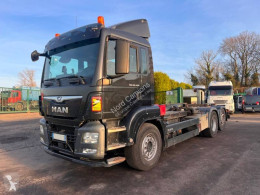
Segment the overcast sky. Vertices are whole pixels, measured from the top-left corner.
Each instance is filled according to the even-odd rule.
[[[72,0],[46,1],[26,0],[16,1],[6,0],[0,2],[0,87],[11,87],[18,83],[17,77],[19,72],[26,68],[33,69],[36,71],[36,77],[37,85],[39,86],[43,64],[43,58],[35,63],[31,62],[30,55],[33,50],[43,51],[46,43],[57,33],[62,33],[83,25],[95,23],[97,16],[101,15],[105,17],[105,25],[109,26],[113,24],[135,19],[144,18],[148,20],[150,28],[151,36],[150,41],[152,46],[154,65],[156,71],[162,71],[168,73],[171,78],[180,82],[187,81],[184,76],[185,72],[194,66],[194,59],[198,57],[203,50],[211,49],[217,50],[222,40],[227,37],[236,35],[245,30],[252,31],[260,34],[260,1],[256,0],[235,0],[231,1],[225,0],[193,0],[187,1],[183,0],[157,1],[124,0],[118,1],[111,0],[104,1],[98,0],[94,1]]]

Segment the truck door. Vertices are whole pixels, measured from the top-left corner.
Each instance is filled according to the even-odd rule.
[[[151,86],[153,82],[151,79],[154,77],[150,75],[153,74],[153,70],[152,57],[150,48],[148,48],[143,46],[139,46],[139,59],[140,69],[142,84],[142,88],[143,88],[141,97],[142,105],[149,105],[153,104],[152,99],[153,93],[152,91],[153,87]]]
[[[115,72],[116,48],[116,39],[111,39],[107,41],[106,47],[105,68],[105,73],[106,77],[111,79],[111,85],[104,85],[103,88],[103,118],[116,118],[125,116],[130,110],[139,105],[138,99],[140,98],[138,92],[137,92],[141,84],[141,75],[139,72],[139,59],[138,61],[139,53],[138,47],[136,44],[130,43],[129,54],[129,73],[118,77]]]

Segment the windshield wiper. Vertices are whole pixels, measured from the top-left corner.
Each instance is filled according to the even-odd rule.
[[[60,86],[60,82],[59,78],[52,78],[44,80],[44,84],[45,86],[49,86],[53,85],[53,82],[51,81],[54,81],[58,83],[58,86]]]
[[[64,77],[61,78],[78,78],[81,84],[85,85],[86,84],[83,76],[82,76],[75,74],[73,75],[68,76]]]

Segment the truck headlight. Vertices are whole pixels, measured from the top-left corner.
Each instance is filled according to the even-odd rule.
[[[97,151],[97,149],[91,149],[85,148],[84,150],[83,148],[83,153],[91,154],[95,154]]]
[[[44,128],[41,124],[40,126],[40,134],[43,135],[44,135]]]
[[[99,134],[100,133],[94,133],[86,132],[88,133],[84,133],[82,139],[83,142],[86,143],[96,144],[98,142]]]

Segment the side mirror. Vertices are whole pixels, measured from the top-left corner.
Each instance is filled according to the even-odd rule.
[[[41,54],[36,51],[38,50],[36,50],[32,52],[31,55],[31,59],[33,62],[38,60],[40,55]]]
[[[125,74],[129,73],[129,46],[130,46],[128,42],[124,40],[117,40],[116,45],[116,56],[115,73],[118,74]]]

